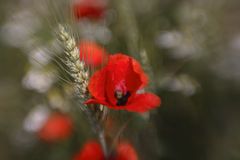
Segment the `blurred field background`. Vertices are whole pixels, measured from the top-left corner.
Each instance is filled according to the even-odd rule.
[[[148,54],[150,65],[146,68],[152,80],[150,88],[162,98],[162,105],[145,119],[136,115],[132,124],[127,128],[125,136],[133,141],[142,160],[240,160],[240,52],[240,1],[235,0],[122,0],[109,0],[107,20],[99,24],[94,24],[92,30],[89,24],[81,24],[82,29],[86,25],[95,39],[105,47],[109,53],[121,52],[129,54],[144,53]],[[63,95],[61,91],[64,87],[61,83],[55,84],[56,79],[43,78],[37,74],[42,74],[32,68],[37,66],[28,56],[39,51],[43,52],[46,45],[52,41],[51,28],[43,19],[54,20],[49,16],[47,8],[45,17],[33,11],[40,9],[33,5],[31,0],[0,0],[0,53],[0,160],[7,160],[58,160],[70,159],[74,152],[84,143],[86,139],[93,136],[85,119],[81,116],[80,112],[67,102],[68,98]],[[49,145],[39,141],[37,137],[26,125],[26,119],[36,106],[41,108],[61,109],[66,110],[75,118],[76,128],[74,134],[70,140]],[[51,64],[44,65],[44,73],[51,73]],[[127,115],[123,113],[116,116],[123,121]],[[48,63],[45,57],[40,57],[40,63]],[[28,74],[32,74],[34,78],[29,80]],[[141,56],[134,58],[141,59]],[[83,38],[86,33],[82,33]]]

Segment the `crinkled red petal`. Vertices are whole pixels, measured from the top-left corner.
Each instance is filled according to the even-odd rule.
[[[139,89],[140,89],[146,86],[148,82],[148,78],[146,74],[144,72],[140,64],[134,59],[132,59],[133,68],[134,72],[138,73],[140,75],[142,84],[141,85]]]
[[[140,71],[142,71],[140,66],[135,60],[128,56],[119,53],[117,54],[113,54],[115,55],[109,57],[109,62],[107,66],[106,66],[108,69],[108,75],[109,85],[107,89],[107,94],[109,99],[111,99],[112,104],[116,104],[116,101],[114,96],[115,88],[122,80],[126,84],[127,90],[132,93],[136,92],[138,89],[146,83],[146,78],[142,78],[142,77],[146,77],[144,73]]]
[[[146,75],[138,62],[134,59],[126,55],[119,53],[112,55],[111,58],[109,60],[109,66],[116,64],[118,64],[123,67],[124,66],[125,66],[124,70],[125,76],[123,77],[127,80],[125,81],[132,81],[133,78],[136,82],[138,80],[140,81],[139,83],[131,83],[126,87],[134,88],[138,88],[138,89],[145,86],[146,85],[148,81],[148,77]],[[118,63],[122,62],[121,63],[121,64]],[[139,85],[141,83],[140,87]],[[114,68],[116,68],[115,66]],[[140,77],[140,80],[139,79]]]
[[[133,112],[137,112],[142,113],[148,111],[157,107],[161,104],[161,100],[157,95],[150,93],[146,93],[142,94],[137,94],[133,97],[130,98],[128,103],[125,107],[126,110]]]
[[[106,69],[102,69],[100,70],[95,72],[91,78],[89,83],[88,88],[91,94],[94,98],[95,99],[99,100],[100,101],[104,101],[104,102],[106,101],[105,92],[106,87],[107,75]]]
[[[107,70],[107,76],[106,95],[108,99],[111,104],[112,105],[116,105],[117,101],[114,95],[115,93],[116,86],[123,82],[125,83],[126,79],[125,80],[126,74],[127,72],[129,67],[128,66],[129,58],[123,58],[123,56],[119,54],[116,54],[111,56],[110,55],[107,66],[105,67]]]
[[[126,85],[129,92],[133,94],[143,86],[145,85],[145,80],[143,83],[142,79],[142,75],[146,75],[144,73],[136,72],[135,70],[136,66],[140,65],[135,63],[135,60],[129,58],[129,62],[128,67],[129,65],[127,72],[125,79],[126,79]]]
[[[88,104],[101,104],[106,106],[110,106],[109,105],[107,102],[96,99],[92,98],[93,99],[89,99],[83,103]]]

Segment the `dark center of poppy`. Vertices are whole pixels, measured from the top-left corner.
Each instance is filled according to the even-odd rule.
[[[114,95],[117,100],[117,101],[116,105],[118,106],[122,106],[126,105],[127,102],[129,97],[130,97],[131,94],[130,93],[127,89],[125,82],[125,80],[120,81],[115,87],[115,90]]]
[[[119,90],[118,90],[116,91],[115,92],[115,97],[117,100],[117,104],[115,105],[119,106],[123,106],[126,105],[127,102],[129,97],[131,96],[129,95],[131,95],[129,91],[128,91],[124,94],[125,93]]]

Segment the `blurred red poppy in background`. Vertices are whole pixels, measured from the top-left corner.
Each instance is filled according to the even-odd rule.
[[[79,152],[79,153],[76,154],[73,160],[104,160],[104,155],[102,150],[101,147],[98,142],[94,141],[91,141],[87,142]]]
[[[64,114],[60,113],[54,113],[50,115],[46,122],[43,126],[39,131],[38,134],[39,138],[47,142],[54,142],[60,140],[66,139],[67,138],[71,135],[73,127],[72,121],[70,117]]]
[[[135,150],[131,144],[127,142],[121,142],[116,146],[116,150],[106,158],[105,158],[101,147],[99,143],[95,141],[89,141],[89,142],[85,144],[81,150],[76,154],[73,160],[138,160],[138,158],[137,154]]]
[[[131,144],[127,142],[121,142],[117,147],[116,151],[116,155],[118,155],[113,159],[116,160],[138,160],[138,158],[137,154],[135,150]]]
[[[94,103],[101,104],[105,105],[110,108],[120,110],[126,110],[134,112],[145,112],[156,107],[160,105],[161,101],[159,97],[151,93],[138,93],[143,87],[147,85],[148,79],[142,69],[140,65],[137,61],[130,57],[122,54],[116,54],[109,57],[108,64],[100,70],[94,73],[90,80],[89,86],[88,87],[90,92],[93,97],[86,102],[87,104]]]
[[[75,18],[79,19],[82,18],[99,19],[101,19],[103,16],[107,7],[107,1],[105,0],[75,0],[73,4],[73,10]]]
[[[107,55],[108,55],[105,49],[96,43],[91,41],[81,41],[79,44],[80,59],[84,61],[87,65],[89,65],[93,67],[98,67],[102,65],[107,59]]]

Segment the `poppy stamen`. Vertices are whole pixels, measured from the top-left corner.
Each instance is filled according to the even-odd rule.
[[[124,96],[124,93],[121,91],[117,90],[116,92],[115,90],[115,97],[117,100],[117,104],[115,105],[119,106],[123,106],[126,105],[127,102],[129,97],[131,96],[129,95],[131,95],[129,91],[128,90]]]

